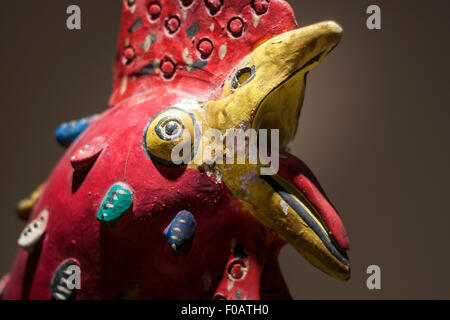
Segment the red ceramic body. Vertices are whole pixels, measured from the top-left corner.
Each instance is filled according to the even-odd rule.
[[[43,191],[30,216],[30,222],[46,207],[49,211],[49,220],[46,232],[31,254],[20,248],[2,296],[5,299],[51,299],[50,282],[56,269],[66,259],[75,259],[81,267],[81,290],[75,290],[73,299],[112,299],[129,298],[152,299],[260,299],[284,299],[290,297],[280,272],[277,259],[283,241],[256,221],[231,194],[224,184],[196,169],[166,168],[152,162],[143,150],[143,134],[148,121],[158,112],[185,98],[204,100],[217,98],[221,92],[221,85],[237,63],[264,40],[297,27],[291,8],[281,0],[272,0],[267,10],[258,2],[257,13],[253,1],[226,1],[213,16],[204,1],[194,0],[187,8],[178,0],[159,1],[160,11],[149,7],[157,1],[136,0],[131,7],[126,0],[123,3],[123,15],[115,66],[113,91],[110,103],[112,107],[93,121],[88,128],[69,148],[46,181]],[[195,215],[198,225],[191,251],[185,256],[177,256],[167,244],[163,231],[179,211],[186,208]],[[115,182],[125,182],[133,190],[133,206],[112,228],[95,219],[105,193]],[[100,137],[104,140],[103,149],[87,171],[78,172],[71,166],[71,156],[81,148]],[[152,62],[157,67],[146,76],[139,72]],[[167,29],[167,20],[176,16],[180,25]],[[194,34],[186,31],[197,24],[199,30]],[[193,67],[188,62],[199,61],[202,68]],[[138,30],[129,31],[139,18]],[[212,45],[198,45],[206,38]],[[236,17],[241,20],[229,24]]]

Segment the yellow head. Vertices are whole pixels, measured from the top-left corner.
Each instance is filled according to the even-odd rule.
[[[150,155],[165,165],[179,165],[182,159],[188,167],[207,170],[222,180],[236,197],[242,201],[245,209],[264,225],[292,245],[314,265],[323,271],[339,279],[346,280],[350,277],[349,261],[344,252],[347,246],[343,240],[347,235],[332,234],[332,229],[337,225],[339,230],[344,230],[339,218],[311,176],[302,172],[301,165],[285,153],[296,132],[304,95],[306,75],[339,43],[343,29],[334,21],[327,21],[288,32],[268,40],[260,45],[234,68],[224,85],[221,97],[215,101],[201,102],[183,102],[173,108],[165,109],[154,117],[145,133],[146,148]],[[282,174],[277,174],[279,162],[273,161],[276,157],[284,157],[280,163],[300,167],[293,179],[288,179]],[[255,159],[251,151],[252,141],[265,140],[258,133],[264,129],[269,130],[266,139],[268,146],[262,152],[260,143],[257,150],[259,154]],[[242,150],[233,147],[237,138],[229,139],[237,130],[247,131]],[[177,154],[180,161],[174,164],[173,157]]]

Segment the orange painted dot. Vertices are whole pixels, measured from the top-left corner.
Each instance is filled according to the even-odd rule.
[[[173,61],[171,59],[167,58],[162,61],[160,68],[165,78],[171,78],[175,72],[175,65]]]
[[[211,14],[213,15],[217,13],[219,11],[223,4],[223,0],[205,0],[205,3],[208,8],[209,9]]]
[[[153,20],[157,19],[160,15],[161,11],[161,6],[157,3],[153,3],[149,5],[148,11],[151,19]]]
[[[201,39],[198,45],[198,49],[201,55],[204,59],[210,56],[213,50],[213,43],[208,39]]]
[[[261,15],[262,14],[266,13],[269,7],[269,0],[252,0],[252,6],[256,13]]]
[[[174,16],[172,17],[170,17],[166,22],[166,27],[169,32],[170,33],[174,33],[178,30],[180,25],[180,21],[178,17]]]
[[[134,60],[135,56],[135,52],[133,48],[134,47],[128,46],[130,47],[126,47],[123,52],[123,58],[122,60],[123,64],[128,65]]]
[[[234,279],[238,279],[242,278],[242,277],[244,273],[243,269],[243,265],[241,263],[237,262],[236,262],[232,264],[229,269],[229,273]]]
[[[241,18],[237,17],[230,19],[228,26],[229,31],[231,32],[234,37],[238,37],[242,35],[244,24]]]
[[[131,47],[127,47],[124,51],[124,56],[128,59],[130,60],[134,58],[135,56],[134,49]]]

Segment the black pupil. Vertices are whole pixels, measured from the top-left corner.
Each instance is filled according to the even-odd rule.
[[[178,124],[175,122],[173,121],[171,121],[167,123],[165,127],[165,130],[167,134],[172,135],[178,128]]]

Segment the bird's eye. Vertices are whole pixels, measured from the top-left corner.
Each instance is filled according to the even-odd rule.
[[[143,143],[145,152],[153,161],[168,167],[176,167],[182,164],[188,163],[195,155],[198,145],[198,140],[201,134],[194,115],[181,108],[174,107],[170,107],[156,114],[149,122],[144,132],[144,139]],[[182,163],[178,160],[182,158]]]
[[[177,134],[177,132],[180,132],[180,126],[179,122],[171,120],[172,121],[167,122],[165,126],[165,131],[167,135],[172,136]]]
[[[167,141],[177,140],[183,133],[184,129],[183,123],[181,119],[175,116],[167,116],[162,118],[156,126],[155,131],[160,138]]]
[[[254,79],[256,73],[255,72],[255,66],[251,66],[253,67],[245,67],[237,71],[231,82],[231,90],[235,90],[245,85]]]

